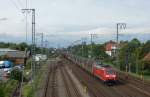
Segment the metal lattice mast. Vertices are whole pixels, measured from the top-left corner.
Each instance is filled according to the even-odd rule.
[[[116,62],[118,67],[118,69],[120,69],[119,62],[119,29],[125,29],[126,27],[126,23],[117,23],[117,30],[116,37],[117,47],[116,58],[117,56],[116,60],[117,58]]]
[[[30,13],[32,10],[32,43],[31,47],[32,61],[31,65],[32,73],[32,81],[36,80],[35,79],[35,64],[36,66],[35,59],[35,54],[36,56],[35,47],[35,9],[22,9],[23,13],[26,12]],[[32,87],[33,89],[34,92],[34,86]],[[34,93],[33,94],[34,96]]]

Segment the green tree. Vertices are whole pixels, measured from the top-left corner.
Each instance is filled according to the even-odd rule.
[[[96,44],[98,45],[94,45],[93,48],[93,54],[96,59],[101,59],[108,58],[108,56],[105,52],[105,48],[103,44]]]
[[[24,51],[26,50],[24,49],[28,48],[28,46],[25,42],[23,42],[19,44],[18,45],[19,50]]]
[[[4,86],[5,83],[0,82],[0,97],[5,97],[4,89],[5,85]]]
[[[147,54],[150,52],[150,40],[149,40],[144,44],[143,44],[140,54],[140,59],[144,58],[146,55]]]
[[[135,39],[132,40],[121,48],[119,52],[120,52],[119,57],[119,63],[122,70],[125,70],[127,64],[128,67],[130,62],[131,66],[130,64],[131,68],[130,66],[132,72],[138,72],[138,68],[139,64],[138,65],[139,61],[138,63],[139,57],[139,55],[141,51],[141,44],[139,40],[135,38]]]

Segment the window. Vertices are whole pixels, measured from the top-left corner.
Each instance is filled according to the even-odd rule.
[[[111,69],[106,69],[106,74],[114,74],[114,71]]]

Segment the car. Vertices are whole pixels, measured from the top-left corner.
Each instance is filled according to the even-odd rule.
[[[12,68],[4,68],[4,73],[9,74],[11,73]]]
[[[17,65],[13,67],[13,69],[17,69],[21,71],[23,70],[24,66],[22,65]]]

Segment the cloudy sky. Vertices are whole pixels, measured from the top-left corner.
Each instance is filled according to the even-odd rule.
[[[150,10],[149,12],[150,6],[150,0],[27,0],[27,4],[28,8],[36,8],[36,32],[39,33],[43,32],[46,40],[50,41],[50,46],[54,45],[56,46],[61,45],[59,46],[64,46],[68,45],[74,41],[79,40],[84,37],[88,40],[90,37],[90,33],[98,34],[94,41],[100,42],[104,42],[111,39],[114,40],[116,31],[116,23],[122,22],[127,24],[126,30],[120,30],[121,35],[120,40],[129,40],[136,37],[143,41],[149,40],[150,34]],[[25,28],[25,24],[26,20],[25,15],[21,11],[22,8],[25,8],[26,4],[26,0],[0,0],[0,41],[19,42],[25,41],[26,37]],[[31,15],[29,12],[28,17],[28,42],[31,42]]]

